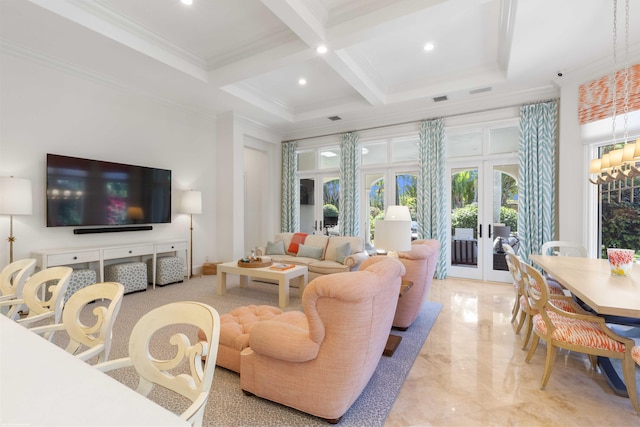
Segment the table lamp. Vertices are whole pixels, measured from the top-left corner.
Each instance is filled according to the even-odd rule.
[[[493,230],[493,237],[498,240],[498,244],[497,253],[504,254],[503,243],[503,239],[507,239],[507,243],[510,236],[510,227],[502,225],[494,225]]]
[[[190,255],[189,278],[193,277],[193,214],[202,214],[202,197],[200,191],[189,190],[183,192],[181,203],[181,212],[190,215]]]
[[[0,177],[0,214],[10,215],[10,234],[8,240],[10,248],[10,254],[9,263],[13,263],[13,243],[15,240],[13,233],[13,215],[32,215],[32,193],[31,182],[29,179],[17,178],[13,177]]]
[[[407,251],[411,249],[411,218],[407,206],[390,206],[388,209],[384,219],[377,220],[375,224],[374,239],[374,244],[377,250],[386,251],[388,256],[393,256],[398,257],[397,251]]]

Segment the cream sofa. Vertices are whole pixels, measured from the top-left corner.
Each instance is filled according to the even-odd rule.
[[[309,281],[319,276],[328,274],[353,271],[357,270],[362,262],[370,256],[364,250],[364,244],[363,239],[359,237],[341,236],[307,235],[303,245],[315,248],[322,248],[322,254],[319,259],[305,256],[300,256],[288,250],[290,246],[294,233],[277,233],[273,242],[269,243],[283,242],[284,254],[280,254],[268,253],[268,246],[256,248],[256,256],[266,256],[276,263],[284,263],[307,266],[309,271]],[[345,243],[349,243],[351,254],[345,257],[342,263],[337,260],[337,249]]]

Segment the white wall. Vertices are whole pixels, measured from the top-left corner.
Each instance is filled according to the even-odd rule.
[[[596,256],[597,246],[595,231],[596,223],[593,198],[596,194],[596,187],[588,182],[589,174],[589,152],[593,143],[603,143],[612,139],[612,123],[611,118],[580,126],[578,119],[578,93],[580,85],[610,74],[611,66],[608,59],[559,80],[561,91],[559,135],[558,235],[559,239],[579,242],[589,249],[590,256]],[[628,131],[633,140],[640,134],[640,126],[639,113],[629,114]],[[617,136],[618,140],[623,136],[623,115],[618,111],[617,124]],[[640,57],[631,57],[629,64],[639,63]]]
[[[3,53],[0,59],[0,176],[13,176],[32,179],[34,211],[32,216],[14,217],[14,258],[28,257],[32,250],[67,247],[78,247],[176,239],[189,239],[189,217],[178,212],[180,190],[200,189],[203,194],[203,215],[194,215],[194,269],[202,264],[206,256],[216,258],[216,176],[214,171],[216,162],[216,118],[155,99],[149,98],[92,76],[31,59]],[[47,228],[45,224],[45,153],[51,153],[170,169],[173,177],[172,224],[154,224],[152,231],[73,235],[73,227]],[[8,217],[0,215],[0,266],[8,263]]]

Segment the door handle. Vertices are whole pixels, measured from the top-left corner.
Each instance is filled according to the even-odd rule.
[[[491,224],[489,224],[488,227],[488,234],[489,232],[488,237],[491,238],[492,236],[492,231]]]
[[[479,224],[479,228],[478,237],[481,238],[482,238],[482,224]]]
[[[317,229],[317,222],[319,221],[315,220],[314,222],[314,226],[313,228],[315,232]]]

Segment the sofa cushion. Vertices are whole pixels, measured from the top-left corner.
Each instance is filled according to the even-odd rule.
[[[311,246],[310,245],[300,244],[297,253],[296,257],[306,257],[321,260],[324,252],[324,248]]]
[[[359,237],[345,236],[332,236],[329,240],[325,253],[324,259],[331,260],[336,260],[336,249],[338,246],[348,241],[351,246],[351,252],[352,254],[364,251],[364,244],[363,239]]]
[[[349,272],[350,270],[349,266],[344,265],[332,260],[324,260],[312,262],[308,264],[308,271],[312,273],[321,274],[329,274],[345,272]]]
[[[351,246],[349,242],[344,242],[336,247],[336,255],[335,260],[340,263],[344,265],[345,258],[351,255]]]
[[[304,244],[308,246],[319,247],[323,249],[323,254],[322,258],[324,259],[326,256],[326,247],[329,240],[330,240],[328,236],[324,235],[308,235],[304,243]]]
[[[288,248],[288,252],[293,253],[297,253],[299,249],[299,245],[303,244],[305,242],[307,235],[306,233],[294,233],[291,239],[291,241]]]
[[[285,255],[285,249],[283,240],[279,240],[275,242],[268,242],[267,244],[266,251],[266,255]]]

